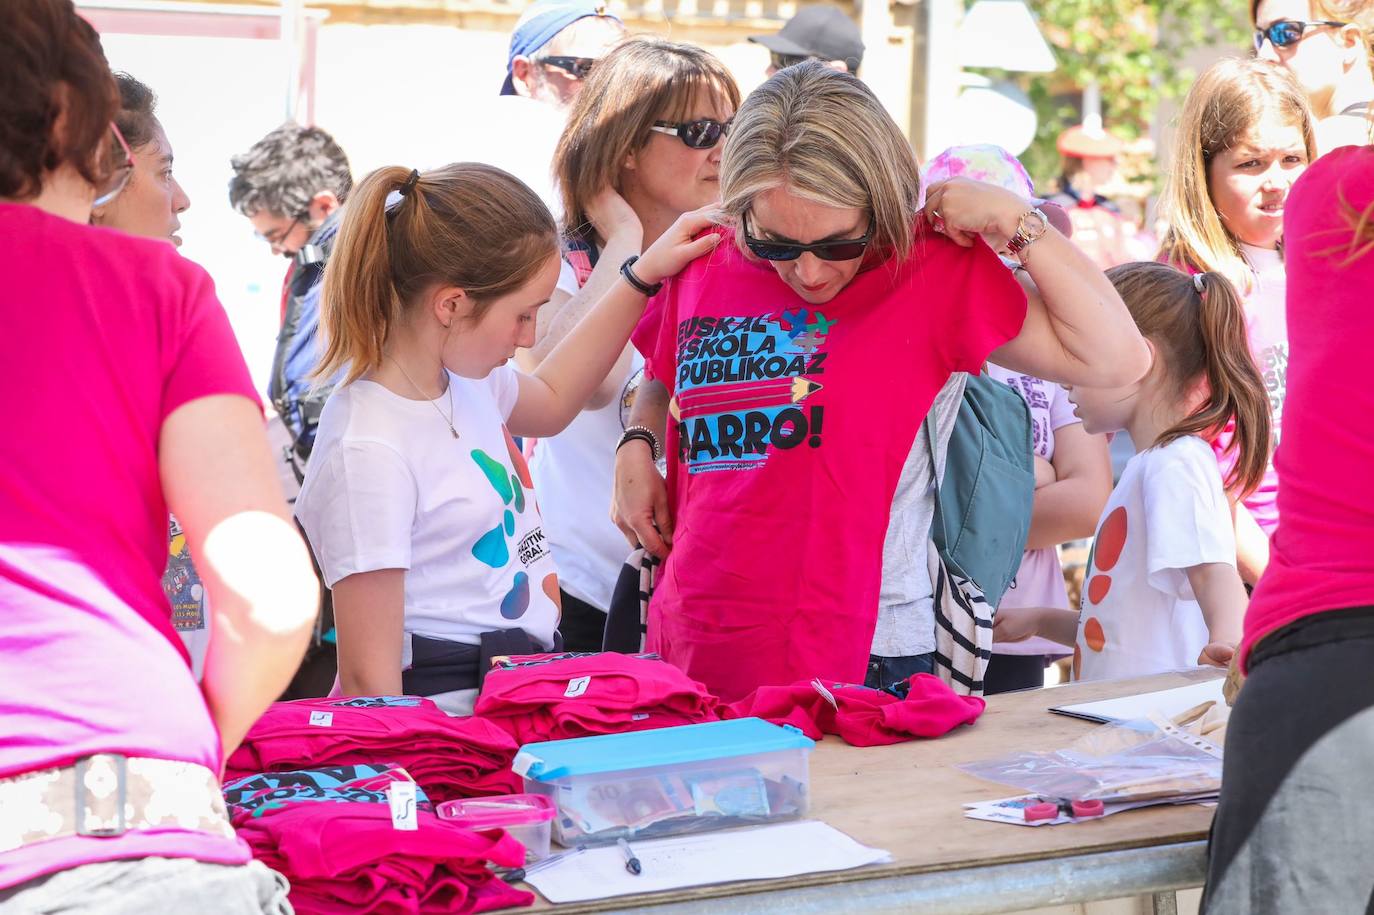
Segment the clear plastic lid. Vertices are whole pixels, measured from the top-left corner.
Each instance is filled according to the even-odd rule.
[[[440,804],[436,809],[439,816],[473,829],[504,828],[552,821],[555,815],[555,806],[551,798],[542,795],[520,794],[454,800]]]

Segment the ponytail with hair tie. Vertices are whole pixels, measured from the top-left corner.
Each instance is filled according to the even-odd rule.
[[[1199,381],[1206,380],[1207,399],[1183,420],[1166,430],[1155,444],[1161,447],[1190,434],[1212,441],[1234,423],[1234,435],[1229,448],[1237,451],[1237,460],[1224,485],[1235,498],[1243,499],[1259,486],[1268,467],[1271,447],[1271,407],[1265,384],[1251,354],[1243,305],[1234,285],[1222,274],[1214,271],[1187,275],[1165,264],[1141,262],[1114,267],[1106,273],[1130,311],[1141,333],[1155,343],[1158,356],[1183,397]]]
[[[558,252],[558,234],[551,214],[535,193],[509,173],[489,165],[457,163],[424,173],[425,193],[414,193],[422,177],[419,170],[394,165],[371,172],[350,194],[330,260],[325,268],[319,317],[325,347],[315,377],[331,378],[342,372],[344,385],[379,366],[392,331],[437,284],[463,289],[474,304],[467,319],[479,322],[491,302],[530,281]],[[403,207],[394,202],[393,192],[412,202]]]

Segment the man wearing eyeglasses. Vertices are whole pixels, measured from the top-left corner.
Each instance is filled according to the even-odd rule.
[[[295,491],[290,476],[299,485],[312,449],[321,412],[334,384],[317,384],[312,374],[320,356],[319,325],[320,281],[342,217],[342,209],[353,184],[348,158],[330,134],[319,128],[287,123],[265,135],[245,153],[231,157],[230,204],[249,220],[257,237],[269,245],[272,253],[290,260],[283,288],[281,325],[268,384],[268,396],[277,414],[269,425],[269,436],[275,443],[285,438],[283,484],[289,494]],[[332,639],[332,607],[326,591],[320,619],[303,662],[285,697],[306,698],[326,695],[338,668]]]
[[[819,59],[834,69],[856,75],[862,60],[865,48],[858,27],[840,8],[826,5],[814,5],[802,9],[775,34],[752,36],[748,40],[762,45],[770,51],[770,64],[766,72],[770,77],[779,70],[808,59]]]
[[[624,27],[620,20],[609,13],[603,0],[540,0],[526,9],[516,24],[511,37],[506,78],[501,91],[501,95],[517,95],[565,108],[574,100],[584,78],[601,55],[624,37]]]
[[[1250,0],[1256,55],[1286,67],[1303,87],[1317,119],[1316,134],[1320,154],[1345,145],[1364,145],[1374,141],[1374,3],[1369,0]]]
[[[310,375],[319,356],[317,339],[319,284],[353,180],[348,161],[342,149],[325,130],[288,123],[270,132],[246,152],[231,159],[230,204],[250,221],[256,234],[276,253],[292,261],[284,284],[282,324],[267,393],[292,440],[286,459],[299,480],[313,444],[315,427],[330,387],[317,388]]]

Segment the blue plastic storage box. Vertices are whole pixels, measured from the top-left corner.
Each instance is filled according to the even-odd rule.
[[[558,811],[553,824],[554,840],[565,846],[613,842],[617,839],[666,835],[792,819],[805,814],[809,795],[809,754],[816,744],[797,730],[752,718],[532,744],[520,748],[512,767],[524,779],[527,792],[552,797]]]

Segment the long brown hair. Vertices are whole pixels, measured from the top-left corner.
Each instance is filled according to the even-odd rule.
[[[1228,491],[1240,499],[1250,495],[1261,483],[1270,459],[1271,416],[1269,399],[1262,378],[1250,352],[1243,306],[1236,290],[1223,274],[1210,272],[1190,276],[1163,263],[1137,262],[1112,268],[1106,273],[1129,309],[1141,333],[1154,343],[1159,360],[1181,398],[1199,380],[1206,379],[1208,398],[1194,412],[1163,433],[1155,445],[1161,447],[1189,434],[1211,439],[1234,420],[1236,433],[1230,447],[1238,452],[1237,461],[1225,483]]]
[[[1254,284],[1253,271],[1244,258],[1240,240],[1222,219],[1211,197],[1209,165],[1220,154],[1245,140],[1267,111],[1275,112],[1301,134],[1309,163],[1317,158],[1313,120],[1304,92],[1289,72],[1273,63],[1256,59],[1223,59],[1204,72],[1189,90],[1184,102],[1175,139],[1172,162],[1161,194],[1160,213],[1169,225],[1158,256],[1167,263],[1195,271],[1212,271],[1224,274],[1241,292],[1250,293]]]
[[[588,204],[608,186],[620,191],[620,173],[627,157],[648,142],[655,120],[676,120],[689,116],[689,111],[699,100],[712,97],[727,103],[732,111],[740,106],[740,93],[732,75],[718,59],[699,47],[651,38],[634,38],[622,42],[598,60],[577,97],[555,152],[552,169],[561,193],[566,231],[572,235],[589,233]]]
[[[109,125],[119,108],[119,95],[96,32],[76,11],[71,0],[5,0],[0,3],[0,93],[0,198],[28,199],[40,194],[45,173],[70,163],[89,184],[99,185],[108,178],[112,168],[104,154],[112,137]],[[64,130],[60,137],[55,130],[60,113]]]
[[[916,243],[915,219],[920,200],[921,184],[918,164],[908,141],[869,87],[857,78],[812,60],[782,69],[749,95],[738,112],[721,164],[722,209],[737,225],[759,194],[784,185],[796,196],[830,207],[865,209],[872,214],[872,248],[905,257]],[[743,233],[737,233],[737,242],[743,251]]]
[[[439,284],[463,288],[476,306],[471,320],[479,321],[491,301],[524,286],[558,251],[558,237],[552,216],[537,195],[512,175],[495,167],[461,162],[423,173],[406,194],[389,207],[388,196],[404,187],[412,171],[400,166],[383,167],[371,173],[349,197],[335,248],[325,270],[321,304],[321,321],[327,343],[316,376],[326,378],[346,367],[345,383],[380,365],[385,342],[406,309],[415,305],[423,293]]]

